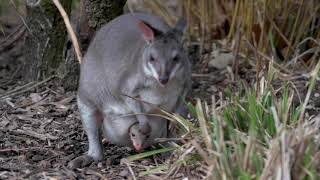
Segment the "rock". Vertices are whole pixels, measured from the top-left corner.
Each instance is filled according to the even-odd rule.
[[[216,86],[210,86],[210,87],[209,91],[216,92],[218,92],[218,90]]]
[[[127,177],[129,175],[129,171],[126,169],[122,170],[119,174],[119,176],[123,177]]]
[[[234,57],[232,53],[220,53],[218,54],[214,57],[213,57],[209,63],[209,67],[213,67],[219,69],[223,69],[230,65],[232,65],[233,61],[234,61]]]
[[[103,168],[104,166],[105,165],[101,162],[100,162],[97,164],[98,168]]]

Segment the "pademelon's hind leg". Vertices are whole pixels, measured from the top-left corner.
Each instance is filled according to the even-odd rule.
[[[78,98],[78,107],[80,112],[82,124],[85,131],[87,135],[89,143],[89,149],[87,154],[76,158],[73,160],[69,162],[68,167],[73,168],[77,168],[86,166],[90,164],[94,161],[98,162],[102,160],[103,160],[103,153],[102,148],[101,133],[100,133],[102,121],[103,121],[103,117],[101,113],[95,108],[91,107],[84,103]]]

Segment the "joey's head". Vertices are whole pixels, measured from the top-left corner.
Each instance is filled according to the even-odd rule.
[[[150,132],[146,133],[142,133],[142,131],[140,129],[139,123],[134,123],[129,129],[129,133],[130,139],[134,147],[137,152],[141,152],[144,148],[146,148],[147,145],[146,141],[147,142],[150,136]]]
[[[183,78],[185,72],[189,70],[190,67],[188,58],[184,50],[182,40],[182,36],[184,31],[186,27],[186,20],[180,19],[174,28],[171,29],[167,32],[161,32],[145,22],[140,21],[138,26],[141,32],[142,36],[147,43],[145,50],[144,48],[142,63],[144,73],[149,77],[156,79],[161,86],[165,86],[171,79],[176,78]]]

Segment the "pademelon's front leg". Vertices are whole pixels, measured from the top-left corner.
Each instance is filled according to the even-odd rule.
[[[151,129],[149,123],[148,117],[144,114],[145,112],[143,108],[143,105],[148,105],[147,102],[143,102],[140,96],[141,95],[138,95],[137,89],[141,89],[139,87],[141,86],[137,85],[136,86],[138,87],[131,87],[131,89],[129,90],[125,90],[128,91],[124,94],[123,95],[125,104],[128,105],[128,106],[132,112],[136,114],[136,118],[139,123],[139,127],[142,133],[148,136],[150,133]],[[127,95],[126,94],[132,94],[130,95],[132,96]]]
[[[89,143],[89,149],[87,154],[85,155],[80,156],[69,162],[68,166],[73,169],[86,166],[90,164],[94,161],[98,162],[102,160],[103,158],[102,144],[100,131],[103,118],[102,114],[95,108],[88,105],[82,102],[80,98],[78,96],[78,107],[80,112],[82,124],[85,131],[87,135]]]
[[[185,118],[187,118],[188,113],[188,109],[186,103],[185,103],[186,101],[185,100],[186,98],[190,93],[192,89],[192,81],[189,77],[184,85],[183,92],[182,90],[181,96],[178,97],[178,100],[176,104],[176,108],[175,108],[174,112],[180,115]]]

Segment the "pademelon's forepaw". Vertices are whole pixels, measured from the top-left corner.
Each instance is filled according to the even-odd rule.
[[[71,169],[73,169],[85,167],[89,165],[94,162],[94,160],[91,156],[87,155],[83,155],[81,156],[80,156],[74,159],[68,163],[68,167]]]

